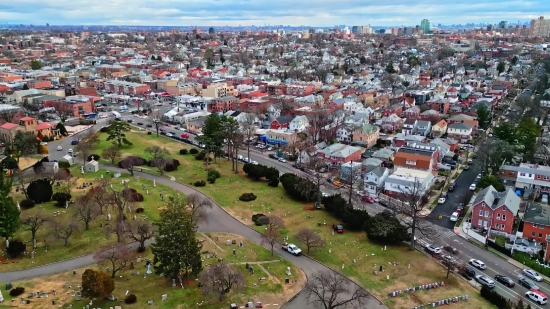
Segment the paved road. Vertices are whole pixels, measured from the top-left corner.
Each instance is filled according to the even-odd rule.
[[[218,206],[210,209],[207,211],[208,221],[199,225],[199,232],[214,232],[233,233],[243,236],[256,243],[261,245],[262,240],[260,234],[256,231],[241,223],[223,210],[219,204],[213,203]],[[42,276],[71,270],[96,263],[95,262],[92,255],[85,256],[48,265],[25,270],[0,273],[0,282],[7,282]],[[319,263],[304,256],[296,257],[287,253],[282,251],[281,247],[276,247],[274,251],[304,271],[307,277],[322,271],[330,271],[330,269]],[[157,183],[165,185],[185,194],[197,193],[203,195],[203,194],[190,187],[168,180],[168,179],[144,173],[135,172],[136,176],[152,180],[154,179]],[[56,160],[62,157],[70,146],[71,140],[67,138],[61,141],[53,142],[48,145],[50,152],[50,159]],[[303,291],[291,302],[288,303],[283,307],[291,309],[297,308],[302,309],[315,309],[314,305],[309,305]],[[388,308],[374,298],[371,298],[365,308]],[[102,165],[100,168],[127,173],[127,170]],[[63,151],[54,150],[60,145],[63,147]]]

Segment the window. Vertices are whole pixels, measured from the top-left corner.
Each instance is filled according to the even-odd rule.
[[[504,231],[505,227],[505,226],[503,223],[501,226],[501,230]]]
[[[545,225],[542,224],[538,227],[540,227],[540,229],[544,229]]]
[[[497,220],[500,220],[501,215],[499,214],[497,214]]]
[[[485,217],[489,217],[489,211],[485,211]]]
[[[531,236],[534,237],[536,236],[536,233],[534,232],[532,232]]]
[[[537,179],[541,179],[541,176],[539,175],[537,175]]]
[[[550,178],[549,176],[544,176],[544,180],[549,180]]]
[[[411,161],[407,160],[406,163],[408,165],[416,165],[416,161]]]
[[[542,238],[543,236],[543,234],[541,233],[539,233],[539,238]]]
[[[525,176],[525,173],[520,173],[520,176]]]
[[[481,226],[482,224],[482,220],[478,220],[478,226]]]
[[[535,223],[533,223],[533,227],[536,228],[538,225]]]
[[[506,215],[503,214],[502,216],[502,220],[506,221]]]
[[[483,216],[483,210],[480,210],[479,213],[480,216]]]
[[[532,177],[532,174],[529,174],[529,177]]]
[[[495,225],[495,229],[497,229],[498,230],[500,225],[498,223]]]

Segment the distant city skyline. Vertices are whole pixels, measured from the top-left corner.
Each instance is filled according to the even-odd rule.
[[[320,0],[293,1],[287,0],[274,1],[256,0],[191,0],[187,1],[167,0],[148,1],[142,0],[121,0],[103,1],[81,0],[20,0],[0,4],[0,22],[13,24],[54,25],[103,25],[182,26],[195,25],[203,27],[243,26],[284,25],[296,26],[307,25],[314,27],[332,27],[336,24],[385,26],[390,27],[419,25],[422,19],[428,19],[431,25],[443,24],[448,25],[474,23],[497,24],[501,21],[507,21],[511,24],[527,22],[540,16],[545,16],[550,19],[550,0],[508,1],[487,0],[475,1],[470,0],[462,1],[454,0],[443,2],[432,0],[396,0],[386,4],[366,4],[359,0],[342,0],[338,1]]]

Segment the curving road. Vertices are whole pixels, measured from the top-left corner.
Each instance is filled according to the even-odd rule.
[[[224,211],[219,204],[212,202],[217,206],[207,210],[208,221],[199,225],[199,232],[220,232],[237,234],[247,238],[256,243],[261,245],[261,234],[249,227],[243,224]],[[58,273],[72,270],[96,263],[92,254],[72,259],[24,270],[0,273],[0,282],[8,282]],[[307,277],[311,277],[312,275],[321,271],[330,271],[330,269],[322,264],[305,256],[296,257],[282,251],[280,247],[276,247],[275,251],[290,262],[303,270]],[[152,180],[188,195],[194,193],[210,198],[195,189],[161,177],[139,172],[135,172],[136,176]],[[307,299],[302,291],[294,299],[283,306],[284,308],[315,309],[313,305],[308,304]],[[50,149],[50,159],[54,160],[58,159],[65,154],[65,151],[60,152],[55,150],[58,145],[62,145],[66,151],[70,146],[70,139],[67,138],[61,141],[53,142],[48,145]],[[364,308],[380,309],[388,308],[372,296]],[[124,173],[128,171],[114,167],[102,165],[101,168]]]

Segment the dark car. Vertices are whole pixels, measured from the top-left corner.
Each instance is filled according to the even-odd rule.
[[[451,253],[456,254],[458,253],[458,249],[457,249],[454,247],[449,245],[445,245],[444,247],[443,245],[443,249],[446,251]]]
[[[514,281],[510,278],[506,276],[498,274],[496,275],[495,275],[494,279],[499,282],[509,287],[514,287],[515,285]]]
[[[133,123],[133,120],[132,119],[128,119],[127,122],[129,123]]]
[[[79,143],[78,140],[73,140],[72,142],[71,140],[71,145],[77,145]]]
[[[275,154],[269,154],[269,158],[275,159],[279,159],[278,158]],[[295,163],[293,166],[296,165]]]
[[[460,272],[462,276],[469,280],[475,277],[476,273],[474,269],[472,267],[468,266],[467,266]]]
[[[456,186],[457,185],[453,183],[449,186],[448,190],[449,192],[453,192]]]
[[[532,281],[526,278],[523,277],[519,279],[519,284],[529,289],[539,290],[539,287]]]
[[[151,124],[147,124],[146,127],[151,128],[152,128],[152,125]]]
[[[139,125],[143,125],[143,123],[141,122],[136,123]]]

